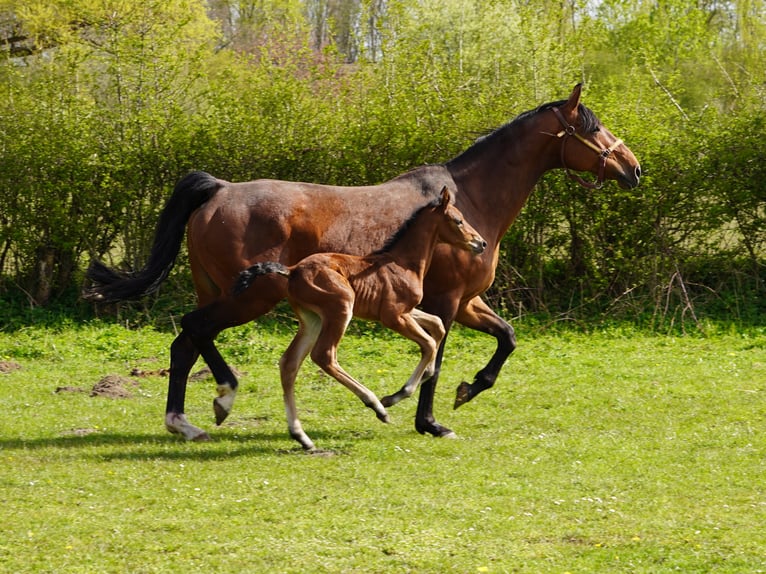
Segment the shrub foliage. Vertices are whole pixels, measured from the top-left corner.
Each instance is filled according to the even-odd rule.
[[[425,0],[416,3],[393,0],[121,0],[0,0],[0,251],[0,292],[16,301],[20,292],[34,305],[45,305],[77,290],[89,256],[104,257],[129,269],[143,265],[158,213],[175,182],[191,169],[203,169],[229,181],[267,177],[344,184],[378,183],[419,164],[444,162],[469,145],[476,136],[544,102],[565,97],[577,81],[585,81],[585,101],[638,156],[646,176],[638,189],[625,192],[612,183],[597,191],[585,191],[559,173],[546,175],[503,242],[497,280],[487,298],[511,315],[536,311],[574,320],[599,315],[627,317],[661,329],[706,315],[750,322],[764,315],[764,253],[766,249],[766,93],[766,1],[757,0],[722,3],[690,1],[522,2],[518,0]],[[182,257],[169,294],[188,302],[190,287]]]

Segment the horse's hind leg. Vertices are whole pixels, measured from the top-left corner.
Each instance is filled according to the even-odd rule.
[[[171,344],[170,353],[171,359],[167,403],[166,408],[165,423],[166,429],[172,433],[183,435],[186,439],[200,441],[209,440],[209,435],[203,430],[189,423],[184,413],[185,395],[188,375],[199,354],[191,339],[182,331]]]
[[[305,450],[313,450],[315,447],[313,442],[304,431],[298,417],[294,391],[296,377],[301,365],[315,343],[319,334],[321,326],[321,320],[316,314],[302,310],[296,310],[300,320],[299,330],[280,360],[280,374],[289,433],[293,439],[297,440]]]
[[[375,412],[379,420],[388,423],[390,419],[385,408],[375,394],[342,369],[337,360],[337,347],[352,317],[352,304],[342,310],[337,310],[330,308],[323,309],[321,332],[311,354],[311,358],[317,365],[356,395],[364,404]]]
[[[437,349],[445,335],[445,330],[441,319],[437,316],[426,313],[414,308],[410,313],[399,317],[396,325],[387,325],[407,338],[416,342],[421,350],[421,359],[413,373],[404,386],[397,392],[381,399],[382,404],[387,407],[391,406],[412,395],[422,380],[429,378],[434,374],[434,365]]]
[[[181,322],[183,330],[188,333],[195,346],[209,367],[218,385],[217,390],[219,396],[214,399],[213,405],[217,426],[226,419],[234,404],[238,382],[236,377],[221,355],[214,343],[215,337],[223,330],[246,322],[246,320],[236,320],[233,313],[227,313],[226,302],[217,302],[189,313],[183,317]],[[228,301],[228,308],[233,307],[232,303]]]
[[[182,320],[182,330],[171,346],[171,360],[170,379],[165,421],[169,431],[180,434],[190,440],[204,440],[209,438],[206,432],[188,422],[184,414],[185,391],[189,372],[197,358],[201,354],[211,370],[218,384],[218,397],[213,401],[217,424],[221,424],[228,415],[233,405],[238,382],[235,376],[215,347],[214,338],[223,329],[239,325],[256,318],[270,309],[275,304],[275,300],[264,298],[248,302],[245,298],[241,297],[234,301],[230,299],[214,302],[185,315]]]

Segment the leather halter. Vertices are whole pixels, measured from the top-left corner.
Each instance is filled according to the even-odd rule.
[[[563,139],[561,146],[561,162],[568,176],[584,187],[591,189],[600,189],[604,183],[604,175],[607,158],[624,142],[620,139],[616,139],[616,141],[607,148],[600,148],[577,133],[575,126],[568,123],[560,111],[558,107],[553,107],[552,110],[565,129],[555,134],[550,134]],[[597,178],[596,182],[589,182],[571,171],[566,164],[565,159],[565,145],[567,140],[571,135],[589,148],[596,152],[599,156],[599,166]]]

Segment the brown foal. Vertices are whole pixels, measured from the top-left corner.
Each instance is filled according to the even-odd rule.
[[[479,254],[486,248],[486,242],[463,218],[462,214],[451,202],[451,194],[445,186],[437,199],[415,211],[381,250],[365,257],[338,253],[320,253],[311,255],[289,267],[277,262],[259,262],[241,273],[234,288],[235,293],[244,292],[258,276],[274,273],[287,276],[288,299],[300,322],[299,330],[279,362],[289,433],[307,450],[314,449],[314,443],[303,430],[297,415],[294,394],[295,378],[308,353],[318,366],[350,390],[384,422],[389,421],[386,408],[413,394],[421,381],[432,376],[437,350],[446,333],[441,318],[415,308],[422,301],[424,276],[428,269],[437,243],[445,243]],[[418,344],[421,351],[421,359],[412,375],[398,392],[379,400],[376,395],[346,372],[337,362],[337,349],[352,317],[375,320]]]

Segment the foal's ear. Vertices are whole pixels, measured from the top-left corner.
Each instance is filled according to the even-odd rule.
[[[580,103],[581,92],[582,88],[582,83],[578,83],[574,88],[567,101],[562,107],[569,111],[576,111]]]
[[[440,194],[441,200],[441,207],[446,208],[451,201],[451,194],[446,184],[442,189]]]

